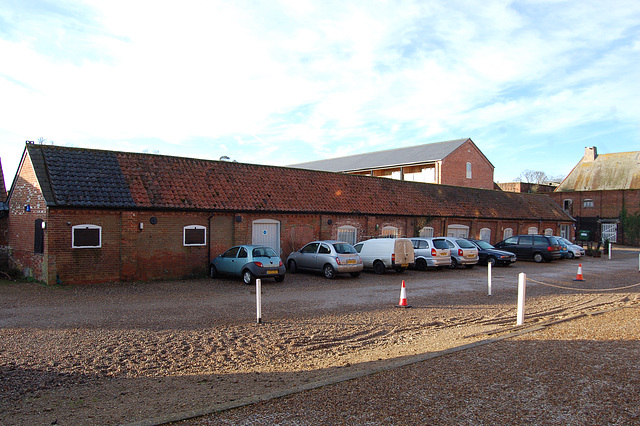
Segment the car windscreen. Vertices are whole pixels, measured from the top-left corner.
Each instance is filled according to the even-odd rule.
[[[333,244],[335,251],[339,254],[355,254],[357,253],[354,247],[349,244],[345,243],[335,243]]]
[[[493,246],[485,241],[480,241],[482,240],[474,242],[481,248],[484,249],[494,249],[494,246]]]
[[[459,239],[455,242],[462,248],[477,248],[474,244],[467,240],[461,239]]]
[[[277,257],[277,255],[274,250],[269,247],[261,247],[257,248],[253,248],[252,255],[254,258],[259,257]]]

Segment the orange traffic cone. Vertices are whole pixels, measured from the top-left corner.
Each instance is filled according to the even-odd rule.
[[[403,279],[402,284],[400,298],[400,299],[398,307],[407,308],[411,307],[411,306],[407,304],[406,291],[405,286],[405,282]]]
[[[574,281],[584,281],[584,279],[582,273],[582,267],[580,262],[578,269],[576,279],[575,277]]]

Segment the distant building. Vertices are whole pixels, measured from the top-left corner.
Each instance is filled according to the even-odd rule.
[[[497,183],[499,189],[505,191],[509,192],[528,193],[549,193],[554,191],[558,186],[558,184],[540,184],[525,182],[509,182],[505,183]]]
[[[381,151],[290,165],[291,167],[322,171],[341,172],[351,174],[390,178],[400,180],[412,181],[486,189],[494,189],[494,166],[478,148],[470,138],[455,140]]]
[[[549,194],[566,212],[575,218],[578,232],[583,231],[589,234],[591,241],[608,241],[628,244],[635,242],[629,240],[621,226],[621,219],[623,208],[629,214],[637,214],[640,210],[640,151],[605,154],[598,154],[596,147],[587,147],[583,157],[553,193]]]

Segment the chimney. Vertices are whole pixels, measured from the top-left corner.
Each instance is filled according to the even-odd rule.
[[[597,151],[596,147],[585,147],[585,153],[583,158],[583,162],[594,162],[597,157]]]

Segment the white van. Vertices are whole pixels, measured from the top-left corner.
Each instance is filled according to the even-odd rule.
[[[372,269],[375,274],[383,274],[387,269],[393,269],[401,273],[414,263],[415,256],[413,246],[411,240],[404,238],[375,238],[360,242],[354,246],[363,261],[365,269]]]

